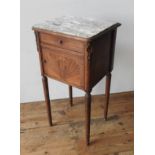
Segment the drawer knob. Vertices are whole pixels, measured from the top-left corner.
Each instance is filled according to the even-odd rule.
[[[43,62],[46,63],[47,62],[44,58]]]
[[[63,40],[59,40],[59,43],[62,44],[63,44]]]

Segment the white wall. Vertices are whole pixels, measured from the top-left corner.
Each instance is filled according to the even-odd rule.
[[[134,74],[133,67],[134,69],[134,55],[133,24],[133,0],[22,0],[21,3],[21,82],[21,102],[25,102],[42,100],[44,99],[42,87],[42,83],[40,74],[39,61],[36,48],[35,38],[33,32],[31,28],[33,24],[55,17],[65,15],[82,16],[86,16],[91,17],[102,20],[106,19],[110,20],[114,20],[123,24],[118,30],[116,46],[115,57],[114,69],[112,73],[112,79],[111,92],[120,92],[133,90],[134,84],[133,74]],[[68,97],[68,89],[67,85],[61,83],[53,80],[49,80],[50,92],[51,99]],[[100,94],[104,93],[105,79],[102,79],[94,88],[92,94]],[[85,94],[82,91],[77,89],[73,89],[74,96],[80,96]]]

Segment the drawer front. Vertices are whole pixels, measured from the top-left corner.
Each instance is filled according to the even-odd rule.
[[[70,38],[63,37],[56,35],[44,33],[40,33],[40,39],[41,43],[45,43],[56,46],[62,48],[72,50],[78,52],[82,52],[80,53],[84,52],[84,43],[81,41],[73,39],[68,39]]]
[[[84,56],[81,54],[74,52],[62,49],[57,48],[52,46],[47,48],[46,46],[42,46],[42,57],[44,73],[48,76],[60,81],[64,82],[71,85],[76,86],[80,88],[84,88]]]

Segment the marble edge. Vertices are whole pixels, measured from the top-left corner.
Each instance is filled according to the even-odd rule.
[[[61,32],[49,30],[50,29],[46,29],[42,28],[36,26],[38,25],[33,25],[32,28],[33,31],[36,31],[49,32],[53,34],[57,34],[66,36],[71,37],[72,37],[84,40],[92,40],[90,39],[94,38],[99,35],[104,33],[105,32],[110,31],[108,30],[116,28],[122,25],[121,23],[117,22],[115,23],[109,27],[103,30],[102,30],[96,34],[95,35],[86,37],[87,36],[83,37],[85,36],[78,36],[74,34],[69,34]]]

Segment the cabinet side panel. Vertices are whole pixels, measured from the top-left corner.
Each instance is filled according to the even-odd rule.
[[[113,69],[114,61],[115,49],[116,37],[117,33],[117,29],[116,29],[112,31],[111,36],[111,43],[110,56],[110,69],[109,67],[110,73]]]
[[[98,83],[96,82],[98,82],[109,72],[110,68],[111,46],[112,36],[112,32],[109,32],[105,34],[104,35],[97,39],[92,42],[92,46],[91,61],[90,68],[91,74],[90,72],[91,85],[92,87]]]

